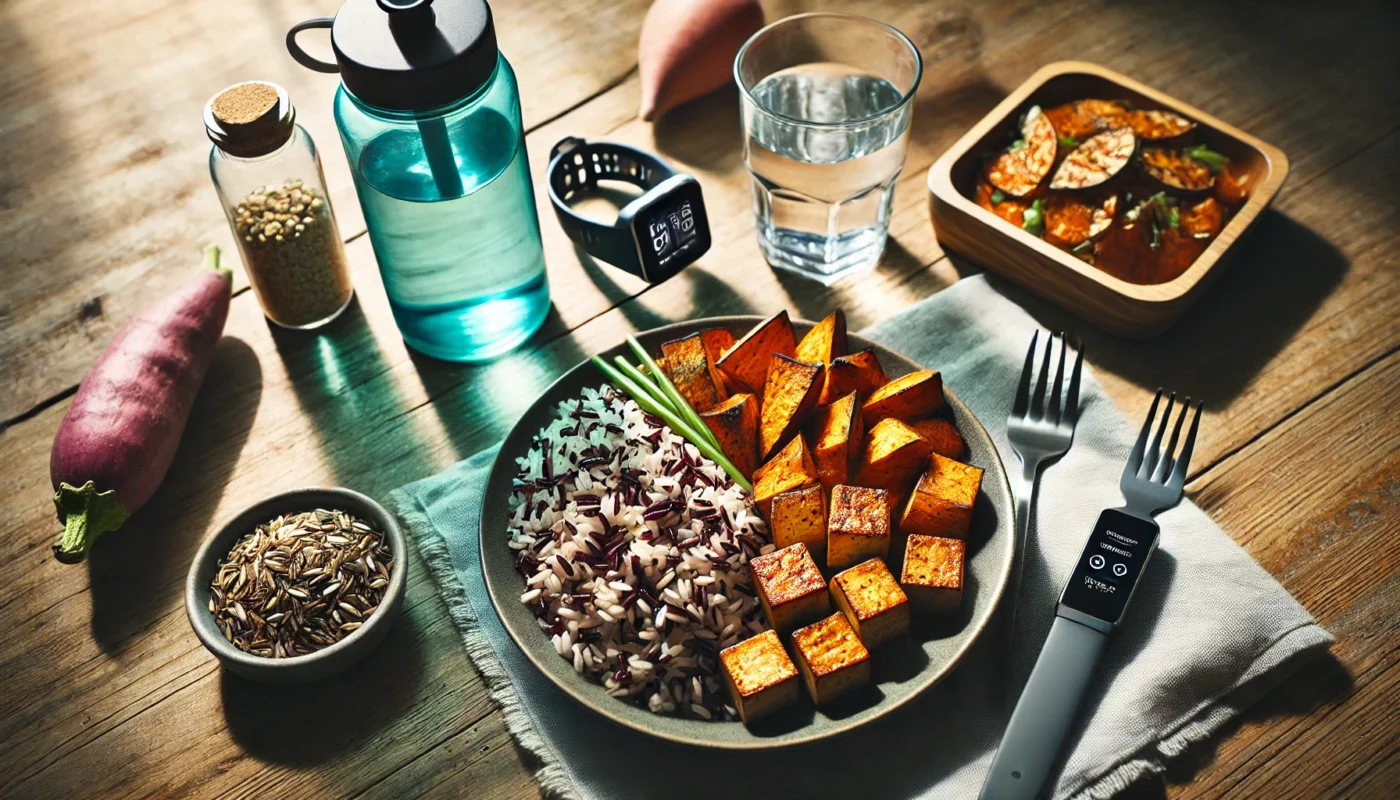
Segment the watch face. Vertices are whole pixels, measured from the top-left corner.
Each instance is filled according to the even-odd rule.
[[[1111,624],[1117,624],[1121,618],[1146,561],[1154,549],[1159,530],[1155,524],[1115,510],[1106,510],[1101,515],[1062,595],[1061,604]]]
[[[696,260],[709,249],[711,242],[707,218],[699,184],[690,178],[672,178],[657,187],[661,192],[634,215],[632,224],[645,276],[650,283],[662,282]]]

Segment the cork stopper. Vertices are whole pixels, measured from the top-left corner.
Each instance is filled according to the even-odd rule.
[[[206,105],[204,112],[206,132],[215,145],[230,155],[248,158],[267,154],[275,150],[288,140],[293,130],[295,111],[284,88],[270,82],[250,81],[228,87],[212,98]]]

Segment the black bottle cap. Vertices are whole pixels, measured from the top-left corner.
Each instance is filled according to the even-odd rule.
[[[331,24],[331,40],[344,88],[364,103],[385,109],[406,111],[427,109],[447,104],[474,93],[493,78],[498,52],[491,11],[485,0],[346,0]],[[287,42],[296,60],[313,69],[326,69],[295,46],[294,34],[307,27],[322,27],[313,21],[293,27]]]

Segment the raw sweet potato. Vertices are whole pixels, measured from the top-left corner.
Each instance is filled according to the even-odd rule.
[[[861,411],[867,430],[883,419],[891,418],[909,421],[933,415],[942,409],[945,403],[940,372],[930,370],[921,370],[893,380],[873,391],[863,403]]]
[[[772,501],[770,530],[774,545],[780,549],[799,542],[805,544],[817,564],[825,563],[827,544],[827,509],[824,488],[818,484],[779,494]]]
[[[963,439],[952,422],[942,418],[927,418],[908,423],[912,429],[931,443],[933,453],[960,461],[966,457],[966,447]],[[821,465],[818,459],[819,471]]]
[[[1050,172],[1056,158],[1058,142],[1054,127],[1038,106],[1033,106],[1027,113],[1021,128],[1021,139],[995,157],[987,166],[986,179],[995,188],[1012,197],[1024,198],[1034,193]]]
[[[797,436],[789,441],[787,445],[758,469],[753,476],[753,499],[765,519],[771,519],[771,507],[773,498],[782,493],[819,484],[816,469],[803,437]]]
[[[961,539],[966,539],[971,524],[974,506],[983,475],[983,470],[934,453],[931,457],[929,469],[921,476],[904,508],[899,529],[902,535],[914,534]]]
[[[811,363],[829,364],[833,358],[847,354],[847,332],[845,316],[843,310],[837,309],[812,328],[796,346],[796,360]]]
[[[887,378],[874,352],[870,350],[864,350],[850,355],[834,358],[828,366],[826,382],[818,402],[824,404],[830,403],[854,391],[865,397],[878,388],[886,384]]]
[[[905,423],[897,419],[884,419],[868,431],[860,465],[855,480],[856,485],[885,489],[891,494],[892,508],[899,508],[905,495],[919,474],[925,469],[932,451],[931,444]]]
[[[757,450],[760,413],[757,399],[747,392],[734,395],[699,415],[719,442],[723,454],[744,476],[752,476],[758,464]]]
[[[678,391],[697,412],[703,412],[715,406],[724,399],[720,385],[723,380],[709,359],[700,334],[696,333],[661,345],[664,362],[663,369]]]
[[[816,404],[823,382],[825,366],[819,363],[808,364],[781,354],[774,354],[768,371],[761,408],[759,443],[760,459],[766,459],[791,437],[798,434],[810,411]]]
[[[784,310],[755,327],[725,352],[715,364],[727,380],[732,391],[745,391],[756,395],[762,404],[767,372],[774,353],[791,357],[795,355],[796,343],[788,312]]]
[[[863,420],[859,412],[858,394],[853,392],[829,405],[816,407],[807,424],[807,434],[822,485],[829,491],[836,485],[848,483],[853,464],[857,464],[861,452],[864,429]]]

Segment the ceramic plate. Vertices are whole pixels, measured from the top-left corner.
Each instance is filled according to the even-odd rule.
[[[507,547],[510,491],[518,457],[528,451],[532,437],[553,417],[558,402],[577,396],[583,387],[600,385],[606,378],[587,360],[558,379],[528,409],[505,440],[490,475],[479,534],[482,567],[493,605],[507,631],[531,662],[566,693],[609,720],[659,738],[700,747],[727,749],[770,749],[806,743],[848,733],[902,706],[949,674],[984,629],[1009,577],[1013,550],[1013,501],[1005,471],[988,433],[955,394],[956,387],[945,388],[949,410],[969,449],[969,462],[985,470],[969,540],[965,592],[960,614],[948,618],[927,618],[914,615],[910,638],[884,645],[873,654],[873,685],[827,708],[815,709],[804,693],[801,707],[750,729],[738,722],[708,721],[657,714],[607,695],[601,686],[586,679],[556,653],[549,637],[540,629],[529,608],[518,601],[524,585],[513,564],[514,553]],[[763,319],[755,315],[699,319],[655,329],[636,337],[655,355],[661,343],[707,328],[726,327],[739,337]],[[849,336],[851,350],[874,349],[890,379],[920,368],[907,358],[855,335]],[[603,354],[607,360],[619,354],[634,359],[624,342]],[[813,323],[793,321],[799,338]]]

